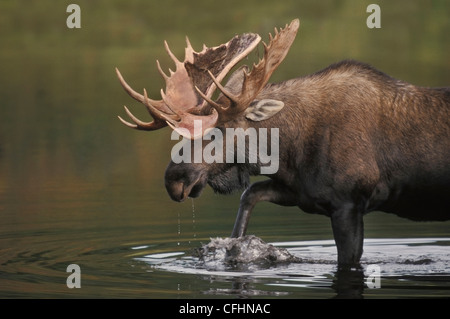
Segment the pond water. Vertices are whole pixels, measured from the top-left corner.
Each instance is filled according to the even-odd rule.
[[[306,214],[295,208],[285,208],[266,203],[257,204],[247,231],[253,240],[235,243],[237,249],[249,253],[243,260],[231,261],[226,249],[239,203],[239,194],[220,196],[207,189],[201,197],[181,203],[172,202],[165,191],[163,177],[173,144],[168,129],[150,133],[135,131],[123,126],[115,116],[124,114],[122,106],[127,104],[139,118],[148,118],[146,112],[122,91],[114,72],[117,65],[126,78],[137,90],[146,87],[150,96],[157,98],[163,82],[154,66],[157,58],[165,68],[171,66],[162,44],[166,38],[176,54],[182,56],[185,35],[189,35],[194,47],[199,49],[203,42],[211,46],[224,42],[237,33],[256,31],[267,40],[267,33],[297,17],[302,21],[299,35],[290,53],[272,78],[277,81],[311,73],[346,57],[368,62],[395,77],[420,85],[450,86],[450,38],[449,5],[446,1],[380,3],[382,10],[382,29],[370,30],[365,25],[367,1],[303,1],[285,1],[269,4],[252,1],[226,6],[216,15],[218,5],[205,1],[189,1],[189,5],[176,5],[171,1],[159,2],[130,0],[103,2],[78,1],[82,11],[82,28],[74,31],[66,27],[66,3],[50,1],[3,1],[0,5],[1,70],[0,89],[0,255],[0,298],[332,298],[342,296],[373,298],[450,298],[450,222],[417,223],[379,212],[366,215],[363,272],[349,275],[336,272],[336,253],[329,220],[325,217]],[[67,288],[68,266],[74,264],[80,267],[81,288]],[[366,280],[371,274],[372,265],[379,266],[380,288],[370,289]],[[290,258],[281,261],[266,252],[288,254]]]

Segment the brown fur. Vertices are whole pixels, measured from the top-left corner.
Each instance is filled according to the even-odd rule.
[[[371,211],[380,210],[415,220],[449,220],[450,214],[450,89],[418,87],[395,79],[365,64],[353,61],[342,61],[312,75],[265,86],[256,99],[276,99],[284,102],[285,106],[278,114],[264,121],[254,122],[245,118],[243,113],[225,124],[221,128],[231,127],[280,128],[280,161],[278,173],[269,176],[269,181],[258,182],[248,187],[242,196],[237,220],[232,236],[242,236],[245,232],[253,206],[259,201],[264,200],[283,205],[291,206],[296,205],[306,212],[323,214],[330,217],[337,246],[339,265],[354,265],[358,263],[362,253],[363,227],[362,216]],[[188,195],[197,197],[208,182],[217,192],[228,193],[235,189],[248,186],[248,175],[258,175],[258,164],[178,164],[170,163],[166,173],[166,186],[171,197],[176,200],[184,200]]]

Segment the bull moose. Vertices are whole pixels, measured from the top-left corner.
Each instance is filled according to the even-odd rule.
[[[269,44],[263,42],[264,56],[250,68],[245,65],[238,68],[229,76],[225,85],[221,84],[234,67],[256,48],[261,39],[258,34],[248,33],[236,36],[224,44],[196,52],[186,37],[185,61],[179,61],[165,43],[165,48],[177,68],[166,75],[157,60],[157,67],[166,84],[166,91],[161,90],[162,100],[151,100],[145,90],[141,95],[130,87],[116,68],[120,82],[128,94],[145,105],[154,120],[149,123],[138,119],[125,107],[126,111],[133,123],[120,119],[125,125],[140,130],[156,130],[168,125],[176,132],[195,141],[214,129],[224,132],[229,128],[279,128],[279,167],[275,173],[265,174],[269,179],[249,184],[250,176],[260,175],[262,164],[259,158],[254,162],[170,162],[165,173],[165,186],[171,198],[180,202],[189,197],[198,197],[208,183],[217,193],[226,194],[243,189],[236,221],[231,237],[244,237],[253,207],[260,201],[267,201],[284,206],[297,206],[304,212],[322,214],[330,217],[338,254],[338,269],[358,267],[363,249],[363,215],[372,211],[382,211],[417,221],[450,220],[450,88],[428,88],[416,86],[393,78],[366,64],[349,60],[334,64],[314,74],[277,83],[268,83],[270,76],[286,56],[296,36],[300,23],[298,18],[270,36]],[[250,155],[248,145],[235,151]],[[195,122],[201,123],[201,129],[194,129]]]

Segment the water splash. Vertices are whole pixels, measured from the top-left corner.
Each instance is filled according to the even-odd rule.
[[[203,267],[210,270],[215,270],[248,269],[252,267],[258,267],[279,263],[300,262],[301,259],[290,254],[286,249],[268,244],[258,237],[251,235],[238,238],[212,238],[209,243],[196,250],[197,256]]]

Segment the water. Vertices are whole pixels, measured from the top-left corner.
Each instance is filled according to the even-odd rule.
[[[222,43],[237,33],[257,31],[267,40],[267,33],[297,17],[302,21],[299,35],[286,59],[273,76],[274,82],[311,73],[344,58],[352,58],[370,63],[393,76],[421,85],[436,86],[450,85],[449,5],[446,1],[381,3],[382,29],[370,30],[365,25],[367,3],[359,1],[291,1],[275,2],[246,1],[224,6],[214,2],[196,1],[176,5],[172,2],[111,1],[94,5],[89,1],[77,1],[81,8],[82,29],[70,30],[65,26],[67,3],[43,0],[35,3],[27,1],[1,1],[0,6],[1,70],[0,91],[0,298],[238,298],[242,297],[293,298],[332,298],[338,295],[369,298],[450,297],[449,262],[450,222],[416,223],[382,213],[374,213],[365,217],[364,275],[336,273],[336,254],[329,220],[322,216],[308,215],[295,208],[286,208],[264,203],[258,204],[250,222],[248,233],[257,236],[259,244],[255,246],[238,245],[259,257],[269,250],[267,245],[286,250],[294,259],[275,263],[273,256],[256,261],[230,263],[220,258],[209,259],[197,251],[205,245],[216,248],[226,242],[231,232],[239,203],[239,194],[218,197],[208,188],[200,198],[180,203],[171,202],[164,188],[163,173],[170,158],[171,141],[169,129],[150,133],[134,131],[123,126],[117,119],[126,104],[138,116],[146,121],[148,113],[124,93],[113,71],[117,65],[136,90],[146,87],[151,97],[158,98],[162,82],[154,62],[159,59],[164,68],[173,67],[164,50],[163,39],[167,39],[176,55],[183,56],[184,35],[189,35],[194,48]],[[364,282],[371,264],[380,266],[381,289],[368,289]],[[81,272],[81,288],[67,288],[67,266],[79,264]],[[347,283],[357,280],[357,288],[349,291]]]
[[[310,216],[295,210],[288,210],[283,214],[273,215],[274,206],[262,207],[254,217],[249,229],[264,238],[254,237],[254,241],[242,241],[234,244],[244,252],[243,258],[226,259],[223,249],[231,240],[226,236],[233,224],[233,214],[223,219],[216,215],[225,214],[229,208],[213,213],[205,206],[198,203],[196,220],[197,230],[192,232],[191,203],[181,204],[180,224],[182,231],[178,235],[177,212],[169,213],[166,221],[152,223],[145,218],[146,209],[139,215],[131,212],[126,219],[106,225],[110,212],[92,209],[90,218],[85,213],[77,226],[70,214],[59,217],[59,221],[46,228],[40,223],[17,222],[2,226],[0,296],[11,298],[54,298],[217,298],[259,297],[282,298],[332,298],[343,294],[336,282],[336,251],[333,240],[316,238],[330,238],[331,230],[328,220],[320,216]],[[362,290],[358,289],[355,297],[374,298],[392,298],[415,297],[437,298],[450,296],[450,238],[443,236],[449,227],[446,223],[421,224],[400,220],[387,214],[375,213],[366,217],[366,231],[369,235],[365,241],[362,263],[366,277],[358,279]],[[81,267],[81,289],[70,289],[66,287],[67,266],[74,263]],[[374,264],[381,267],[381,289],[368,289],[365,284],[368,266]],[[396,237],[370,238],[379,233],[378,226],[383,226],[385,235],[396,236],[399,228],[403,229],[403,234],[421,236],[434,232],[437,237]],[[267,257],[268,246],[289,252],[282,258]],[[223,223],[222,230],[213,230],[215,223]],[[89,211],[85,206],[93,205],[86,202],[77,209]],[[199,253],[199,249],[208,246],[208,253]],[[275,233],[273,225],[279,225]],[[129,225],[124,221],[131,218]],[[217,234],[224,237],[211,237]]]
[[[201,293],[206,295],[241,296],[273,296],[298,297],[300,291],[309,290],[310,297],[322,293],[326,296],[337,297],[350,294],[354,297],[385,297],[392,293],[397,297],[409,296],[413,292],[429,298],[448,297],[450,278],[450,257],[448,248],[450,238],[405,238],[365,239],[365,256],[362,261],[363,272],[355,271],[353,276],[358,279],[358,289],[345,289],[345,283],[337,283],[340,273],[336,271],[336,254],[333,240],[266,243],[254,236],[247,236],[240,239],[220,238],[212,239],[210,243],[203,245],[196,257],[182,252],[159,254],[148,254],[135,259],[147,264],[155,271],[195,275],[211,279],[218,283],[231,282],[231,289],[211,287]],[[369,269],[375,265],[380,276],[376,287],[369,278],[373,272]]]

